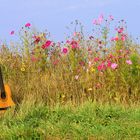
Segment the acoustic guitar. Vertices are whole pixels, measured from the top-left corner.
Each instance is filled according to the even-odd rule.
[[[1,68],[0,66],[0,112],[4,112],[9,108],[15,105],[11,97],[11,91],[9,86],[4,84],[3,81],[2,73]]]

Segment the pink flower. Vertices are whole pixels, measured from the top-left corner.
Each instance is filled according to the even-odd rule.
[[[111,38],[111,41],[118,41],[120,39],[117,37],[113,38]]]
[[[96,62],[100,60],[98,57],[95,57],[94,60]]]
[[[114,57],[111,53],[109,56],[110,60],[111,59]]]
[[[68,48],[64,47],[66,48],[63,48],[62,52],[65,54],[67,54],[68,50]]]
[[[10,35],[12,35],[16,32],[12,31],[11,30]]]
[[[122,35],[121,40],[124,41],[126,40],[126,35]]]
[[[52,43],[49,39],[47,42],[46,40],[45,47],[46,48],[48,48],[51,44]]]
[[[110,60],[108,60],[107,63],[107,67],[111,67],[111,63],[112,64]]]
[[[93,20],[93,24],[97,25],[98,23],[98,21],[97,20]]]
[[[132,61],[130,60],[126,60],[126,63],[130,65],[132,65]]]
[[[114,18],[111,14],[109,17],[110,20],[114,20]]]
[[[75,32],[74,31],[73,36],[76,36],[77,34],[77,32]]]
[[[93,20],[93,24],[98,25],[100,25],[103,21],[104,18],[102,13],[98,18],[98,19]]]
[[[111,66],[112,69],[116,69],[118,66],[118,64],[114,63],[112,63]]]
[[[115,40],[112,36],[111,41],[115,41]]]
[[[123,28],[119,28],[121,29],[118,29],[118,33],[122,33],[124,29]]]
[[[73,40],[71,43],[72,47],[72,49],[78,48],[78,43],[77,42]]]
[[[122,41],[125,41],[125,37],[123,35],[121,38]]]
[[[106,68],[105,64],[103,63],[101,64],[97,67],[98,71],[105,70]]]
[[[30,27],[32,25],[30,23],[26,23],[25,26],[26,27]]]
[[[103,15],[104,14],[101,14],[98,19],[98,24],[101,24],[102,23],[104,18]]]
[[[97,67],[98,71],[101,71],[102,70],[102,66],[100,65]]]
[[[71,42],[69,40],[65,40],[67,41],[65,42],[69,44]]]
[[[42,49],[44,49],[48,48],[51,44],[52,43],[49,39],[47,42],[46,40],[46,43],[42,45]]]
[[[115,37],[115,41],[118,41],[120,39],[117,37]]]

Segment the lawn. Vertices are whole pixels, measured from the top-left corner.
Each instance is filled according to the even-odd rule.
[[[0,136],[1,139],[10,140],[15,140],[19,139],[28,140],[36,139],[47,140],[55,140],[64,139],[76,140],[80,139],[87,140],[140,140],[140,108],[136,107],[128,107],[130,106],[123,107],[119,105],[99,105],[99,103],[87,102],[82,105],[76,107],[72,105],[68,104],[63,106],[57,105],[53,107],[49,108],[48,106],[43,105],[43,103],[34,104],[29,101],[19,107],[15,113],[13,110],[9,110],[0,120],[0,131],[2,132]]]

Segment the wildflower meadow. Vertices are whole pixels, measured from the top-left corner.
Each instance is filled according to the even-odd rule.
[[[18,36],[18,42],[11,42],[9,43],[1,42],[0,47],[0,63],[3,73],[4,81],[9,84],[12,94],[12,98],[15,103],[15,106],[8,110],[6,112],[0,119],[0,130],[3,132],[0,136],[1,139],[51,139],[55,140],[62,139],[86,139],[90,140],[99,139],[136,139],[136,140],[140,139],[140,111],[139,107],[140,97],[140,45],[129,34],[125,20],[119,20],[119,22],[111,15],[105,17],[102,14],[92,21],[91,25],[94,29],[91,34],[86,34],[82,25],[77,19],[71,23],[74,27],[64,41],[55,41],[51,38],[51,34],[47,31],[39,31],[29,22],[24,24],[19,31],[15,30],[9,31],[9,36],[13,37]]]

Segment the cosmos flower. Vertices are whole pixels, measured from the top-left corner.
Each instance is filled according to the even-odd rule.
[[[101,24],[102,23],[104,18],[103,15],[104,14],[101,14],[98,19],[97,22],[98,20],[98,24]]]
[[[105,70],[106,68],[105,64],[103,63],[101,64],[97,67],[98,71]]]
[[[124,41],[126,40],[126,35],[123,34],[121,37],[121,40]]]
[[[93,20],[93,24],[97,25],[97,20],[95,20],[97,19]]]
[[[124,30],[125,29],[122,28],[118,29],[118,33],[122,33]]]
[[[117,37],[113,37],[115,38],[111,38],[111,41],[118,41],[120,39]]]
[[[107,63],[107,67],[111,67],[111,63],[112,64],[110,60],[108,60]]]
[[[16,32],[12,31],[11,30],[10,35],[14,35],[14,33]]]
[[[118,66],[118,64],[114,63],[112,63],[111,66],[112,69],[116,69]]]
[[[98,57],[95,57],[94,60],[94,62],[96,62],[100,60]]]
[[[100,25],[103,21],[104,18],[102,13],[98,18],[98,19],[93,20],[93,24],[98,25]]]
[[[130,60],[126,60],[126,62],[128,65],[132,65],[132,61]]]
[[[67,54],[68,50],[68,48],[64,47],[66,48],[63,48],[62,52],[65,54]]]
[[[26,23],[25,26],[26,27],[30,27],[32,25],[30,23]]]
[[[50,47],[50,46],[52,42],[49,40],[48,39],[45,43],[45,44],[42,45],[42,48],[45,49],[49,47]]]
[[[73,49],[78,48],[78,43],[77,42],[73,40],[70,44],[71,44],[72,48]]]

